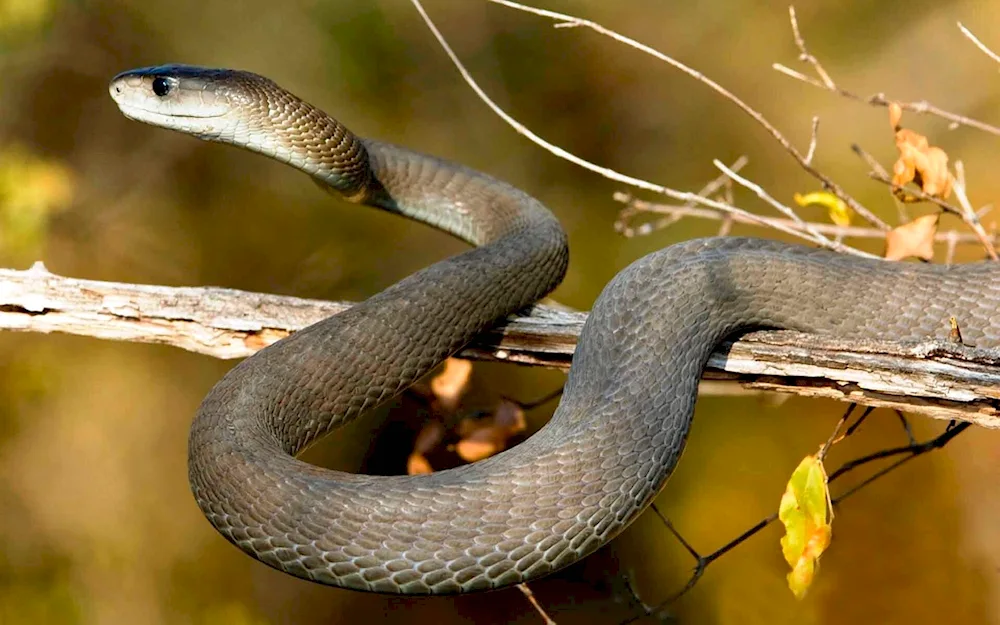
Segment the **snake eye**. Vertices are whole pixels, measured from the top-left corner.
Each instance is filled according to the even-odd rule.
[[[164,77],[160,76],[153,79],[152,84],[152,89],[156,96],[162,97],[168,94],[171,88],[170,82]]]

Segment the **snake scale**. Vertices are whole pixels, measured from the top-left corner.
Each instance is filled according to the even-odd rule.
[[[525,442],[485,461],[429,475],[385,477],[349,474],[310,466],[294,456],[311,442],[397,394],[495,322],[541,298],[561,281],[569,261],[565,234],[554,216],[532,196],[480,172],[386,143],[359,138],[334,119],[261,76],[241,71],[170,65],[122,72],[110,83],[110,93],[126,117],[211,140],[234,144],[295,166],[348,199],[409,217],[449,232],[475,247],[413,274],[344,313],[328,318],[272,345],[237,365],[213,388],[198,410],[189,438],[189,477],[195,498],[211,524],[233,544],[268,565],[304,579],[357,590],[410,594],[448,594],[497,588],[538,578],[580,559],[612,539],[640,514],[664,485],[680,457],[690,426],[701,372],[715,344],[737,331],[761,327],[905,340],[947,336],[949,316],[959,318],[966,340],[984,346],[1000,343],[1000,266],[988,263],[947,266],[869,260],[781,242],[731,237],[706,238],[674,245],[633,262],[603,289],[581,334],[561,402],[549,423]]]

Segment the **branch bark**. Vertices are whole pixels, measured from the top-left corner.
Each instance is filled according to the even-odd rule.
[[[851,341],[785,331],[754,332],[720,345],[711,357],[705,379],[756,391],[776,391],[897,409],[944,419],[955,419],[1000,429],[1000,352],[932,340],[908,344],[885,341]],[[351,307],[351,302],[330,302],[212,287],[169,287],[84,280],[54,275],[38,264],[26,271],[0,269],[0,329],[45,333],[60,332],[114,340],[166,344],[223,359],[243,358],[297,330]],[[567,369],[586,314],[537,305],[481,336],[458,355],[463,357]]]

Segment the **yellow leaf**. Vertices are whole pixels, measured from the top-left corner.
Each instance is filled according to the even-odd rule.
[[[783,555],[792,569],[787,578],[789,586],[797,598],[802,598],[813,581],[819,558],[830,543],[832,532],[826,474],[821,461],[815,456],[807,456],[794,471],[779,505],[779,518],[785,527],[786,533],[781,542]]]
[[[793,199],[801,206],[805,206],[814,204],[822,206],[826,208],[831,219],[837,226],[850,226],[852,210],[841,199],[828,192],[822,191],[817,191],[803,195],[796,193]]]

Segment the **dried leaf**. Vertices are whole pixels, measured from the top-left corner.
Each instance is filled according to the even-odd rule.
[[[901,106],[896,102],[890,102],[888,107],[889,111],[889,118],[891,127],[895,131],[899,130],[902,113],[903,112]]]
[[[892,183],[900,187],[912,182],[919,186],[923,192],[929,195],[945,199],[951,194],[954,178],[947,168],[948,156],[941,148],[930,146],[926,137],[909,129],[903,128],[896,131],[896,145],[900,154],[893,167]],[[913,201],[917,199],[900,191],[897,195],[903,201]]]
[[[462,440],[455,444],[455,452],[465,461],[471,463],[487,458],[503,450],[505,447],[491,437],[486,440],[478,440],[471,438]]]
[[[822,206],[826,208],[831,219],[836,225],[844,227],[849,226],[851,222],[852,211],[844,201],[831,193],[823,191],[818,191],[802,195],[797,193],[793,196],[796,203],[803,207],[814,204]]]
[[[961,331],[957,318],[954,315],[949,318],[949,323],[950,329],[948,338],[949,342],[956,344],[964,344],[964,340]]]
[[[445,426],[437,420],[426,421],[415,438],[413,450],[407,459],[407,475],[431,473],[433,469],[426,455],[440,444],[445,434]]]
[[[512,436],[524,432],[527,426],[525,415],[521,406],[513,401],[507,400],[502,400],[498,405],[495,411],[494,416],[495,423],[500,427],[505,428],[509,436]]]
[[[522,408],[517,404],[508,400],[500,401],[493,415],[485,418],[464,420],[459,424],[458,431],[461,439],[455,446],[456,453],[467,462],[475,462],[498,453],[506,448],[511,438],[526,429],[526,421]]]
[[[445,428],[444,424],[437,420],[430,420],[425,422],[416,437],[414,443],[414,453],[425,454],[431,451],[440,444],[444,437],[445,433]]]
[[[471,375],[472,365],[471,361],[455,358],[448,358],[445,362],[443,370],[431,380],[430,386],[432,392],[445,410],[452,411],[456,408],[459,400],[467,387]]]
[[[409,475],[428,474],[434,471],[429,461],[423,454],[411,453],[407,462],[407,474]]]
[[[806,456],[796,469],[788,483],[779,507],[779,518],[785,527],[786,533],[780,540],[784,557],[793,570],[786,577],[790,588],[797,598],[803,597],[813,581],[820,557],[828,546],[832,536],[827,478],[822,462],[815,456]]]
[[[908,223],[890,230],[886,235],[886,245],[885,258],[889,260],[899,260],[910,257],[914,257],[926,260],[932,260],[934,253],[934,239],[940,215],[936,213],[919,217]]]

